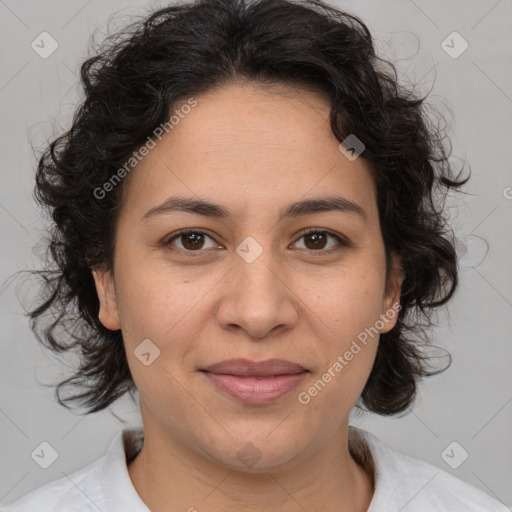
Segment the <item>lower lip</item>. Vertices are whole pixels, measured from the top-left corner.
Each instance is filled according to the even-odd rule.
[[[305,376],[308,372],[294,374],[266,377],[243,377],[225,374],[217,374],[205,372],[206,376],[219,388],[231,396],[244,403],[253,405],[270,403],[291,391]]]

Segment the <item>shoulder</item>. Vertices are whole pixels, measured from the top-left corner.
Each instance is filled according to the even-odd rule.
[[[112,441],[105,455],[81,469],[45,485],[31,492],[12,504],[4,508],[0,508],[0,512],[94,512],[112,510],[127,511],[150,512],[140,498],[132,484],[126,464],[133,459],[141,448],[143,443],[144,433],[142,428],[127,428],[117,434]]]
[[[64,511],[69,512],[82,511],[87,512],[91,511],[98,512],[102,494],[100,478],[105,460],[105,455],[87,466],[75,472],[48,483],[36,489],[4,508],[0,508],[0,512],[53,512]]]
[[[435,510],[437,512],[458,510],[472,512],[509,512],[509,508],[499,501],[476,487],[431,464],[401,453],[388,447],[375,436],[369,433],[351,426],[351,437],[363,439],[366,445],[367,455],[373,464],[375,479],[375,493],[368,512],[377,511],[381,512],[398,510],[419,512]]]

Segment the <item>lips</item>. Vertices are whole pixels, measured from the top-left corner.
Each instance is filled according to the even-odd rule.
[[[281,359],[270,359],[259,362],[255,362],[245,359],[232,359],[217,363],[205,368],[205,371],[216,374],[227,374],[241,376],[264,377],[282,375],[288,375],[295,374],[307,371],[305,368],[298,364]]]
[[[290,392],[309,373],[307,369],[296,363],[280,359],[272,359],[256,362],[245,359],[232,359],[213,364],[201,370],[212,384],[220,391],[241,402],[252,405],[270,403]]]

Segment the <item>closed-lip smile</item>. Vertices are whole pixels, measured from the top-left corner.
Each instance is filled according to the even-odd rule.
[[[291,391],[309,372],[306,368],[299,364],[281,359],[270,359],[258,362],[245,359],[230,359],[213,364],[201,370],[216,387],[225,393],[243,403],[253,405],[270,403]]]

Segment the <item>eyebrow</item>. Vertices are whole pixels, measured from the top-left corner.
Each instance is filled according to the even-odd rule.
[[[360,205],[341,196],[330,196],[328,197],[313,198],[292,203],[283,208],[279,213],[279,220],[293,218],[316,213],[334,211],[359,215],[365,222],[368,220],[366,212]],[[141,220],[144,221],[152,217],[173,212],[183,212],[195,214],[213,218],[226,219],[234,216],[232,210],[224,206],[203,200],[176,196],[171,196],[159,205],[152,208],[144,214]]]

